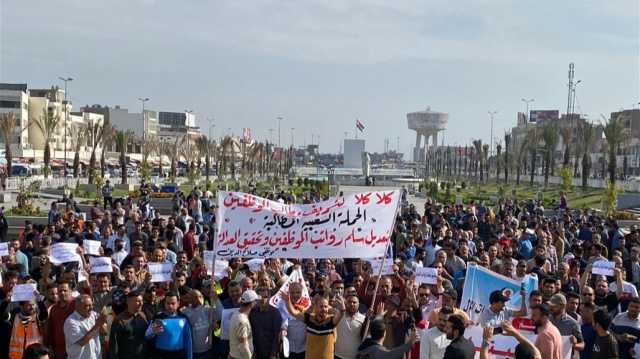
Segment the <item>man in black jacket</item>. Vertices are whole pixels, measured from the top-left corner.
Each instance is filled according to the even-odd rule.
[[[445,351],[443,359],[473,359],[475,355],[475,351],[473,343],[469,339],[464,338],[465,326],[464,320],[459,315],[450,315],[446,324],[446,329],[447,339],[451,340],[451,342]]]

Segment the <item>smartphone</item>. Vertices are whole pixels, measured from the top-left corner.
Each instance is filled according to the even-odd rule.
[[[503,332],[503,331],[502,327],[494,327],[493,332],[493,334],[502,334]]]

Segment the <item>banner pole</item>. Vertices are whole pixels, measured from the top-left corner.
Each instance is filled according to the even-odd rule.
[[[391,237],[395,228],[395,224],[400,207],[401,202],[399,198],[395,214],[392,223],[392,227],[390,231],[391,235],[389,237],[385,250],[384,256],[381,265],[379,269],[375,287],[374,290],[374,294],[372,299],[371,310],[373,310],[375,315],[375,305],[377,297],[379,285],[381,278],[384,265],[391,243]],[[363,337],[362,340],[368,336],[368,332],[371,320],[367,320],[366,323]],[[396,190],[398,196],[400,196],[400,192]],[[388,258],[392,260],[394,258]]]

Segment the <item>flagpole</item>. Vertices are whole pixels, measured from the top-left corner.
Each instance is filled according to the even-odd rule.
[[[375,315],[375,304],[378,292],[379,285],[381,278],[384,265],[391,243],[391,236],[393,233],[397,216],[401,202],[398,198],[398,202],[392,223],[392,227],[390,232],[391,234],[389,237],[385,250],[383,259],[379,269],[371,305],[371,310],[373,310]],[[370,324],[371,320],[367,320],[366,323],[363,338],[367,337]],[[397,195],[400,196],[400,192],[396,190]],[[393,259],[394,258],[388,258]]]

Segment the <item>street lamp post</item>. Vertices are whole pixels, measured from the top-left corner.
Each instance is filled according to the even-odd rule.
[[[277,117],[278,123],[278,147],[281,147],[281,122],[283,119],[283,117]]]
[[[65,185],[65,193],[68,187],[67,170],[67,138],[68,116],[68,110],[67,105],[68,107],[67,92],[68,83],[74,80],[70,77],[59,77],[59,79],[63,81],[65,86],[64,101],[65,120],[64,125],[64,137],[65,135],[64,144],[64,172],[63,170],[65,181],[64,179]]]
[[[138,99],[141,103],[142,107],[142,111],[143,129],[143,141],[146,141],[146,136],[148,129],[146,118],[145,107],[145,103],[150,99],[145,97],[146,98],[138,98]]]
[[[291,129],[291,148],[295,147],[294,146],[294,133],[295,129],[293,126]]]
[[[490,131],[490,149],[489,156],[493,155],[493,144],[494,140],[493,136],[494,120],[494,116],[498,113],[497,109],[496,111],[488,111],[488,113],[490,117],[491,122]]]
[[[525,117],[527,121],[527,124],[529,121],[529,105],[530,103],[535,101],[533,98],[529,99],[522,98],[521,101],[526,103],[526,110]]]

